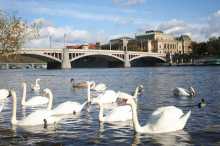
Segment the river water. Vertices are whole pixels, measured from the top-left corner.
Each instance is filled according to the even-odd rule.
[[[90,69],[54,70],[0,70],[0,88],[14,88],[17,92],[19,102],[22,92],[21,81],[28,81],[29,89],[27,94],[29,97],[35,95],[30,89],[30,83],[34,82],[36,78],[41,78],[40,84],[42,88],[50,88],[54,96],[54,106],[68,100],[83,103],[86,98],[87,91],[82,89],[78,90],[71,89],[70,79],[74,78],[78,81],[92,80],[105,83],[109,89],[131,93],[137,85],[144,84],[144,93],[139,97],[138,104],[139,121],[142,125],[146,123],[150,114],[157,108],[162,106],[173,105],[177,106],[185,112],[191,109],[192,113],[185,128],[181,131],[163,134],[137,134],[134,132],[132,122],[101,124],[98,121],[98,112],[99,108],[95,106],[90,106],[79,115],[71,115],[57,125],[53,125],[45,129],[41,126],[20,128],[22,127],[15,127],[10,124],[12,100],[9,97],[5,102],[4,110],[0,114],[0,145],[30,145],[49,146],[90,145],[155,145],[168,146],[179,145],[183,146],[188,145],[220,145],[220,80],[220,67],[150,67],[146,68],[124,68]],[[172,89],[178,86],[187,88],[192,85],[197,91],[197,95],[193,98],[175,97],[172,93]],[[20,119],[34,110],[29,108],[23,109],[18,103],[17,118]],[[206,107],[202,109],[189,107],[188,105],[197,104],[201,98],[205,98],[208,103]]]

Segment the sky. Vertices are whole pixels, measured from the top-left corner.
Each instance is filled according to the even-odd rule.
[[[188,35],[195,41],[206,41],[209,37],[220,36],[220,0],[0,0],[0,9],[10,14],[14,14],[29,24],[38,23],[42,26],[39,31],[40,35],[37,39],[30,40],[24,45],[27,47],[49,47],[49,35],[51,38],[53,47],[59,47],[63,45],[64,39],[64,34],[66,34],[66,41],[68,45],[86,43],[93,43],[97,42],[106,43],[111,39],[123,36],[127,36],[134,37],[135,35],[143,33],[147,30],[160,30],[172,35],[177,36],[184,34]]]

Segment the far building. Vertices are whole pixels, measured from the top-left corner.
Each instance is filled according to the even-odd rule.
[[[135,38],[126,37],[122,37],[117,39],[110,40],[109,44],[102,45],[102,49],[120,50],[124,50],[123,47],[123,41],[127,42],[127,45],[128,51],[143,51],[147,52],[164,53],[169,53],[173,54],[177,53],[182,54],[188,54],[192,53],[192,49],[191,44],[192,42],[189,36],[185,35],[181,35],[180,37],[175,37],[171,35],[163,33],[162,31],[155,31],[151,30],[149,31],[144,32],[146,33],[140,34],[135,36]]]
[[[109,43],[105,44],[101,44],[98,42],[94,44],[86,44],[78,45],[66,46],[66,48],[71,49],[93,49],[114,50],[124,50],[125,52],[126,48],[129,51],[140,51],[156,53],[175,54],[191,54],[192,52],[192,48],[191,46],[192,42],[191,38],[187,35],[182,35],[178,37],[163,33],[162,31],[158,31],[150,30],[142,34],[136,35],[135,38],[127,37],[122,37],[110,40]]]

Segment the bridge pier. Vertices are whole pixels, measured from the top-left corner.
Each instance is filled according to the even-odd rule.
[[[129,59],[129,54],[126,52],[125,51],[124,58],[124,67],[126,68],[130,68],[131,66]]]
[[[61,68],[64,69],[71,69],[71,65],[69,57],[68,49],[66,48],[63,49],[63,54]]]

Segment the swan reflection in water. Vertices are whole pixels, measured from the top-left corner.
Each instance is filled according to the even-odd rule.
[[[188,145],[187,146],[191,144],[191,137],[189,133],[183,130],[178,131],[174,132],[159,134],[141,134],[135,133],[133,137],[132,144],[132,146],[135,146],[146,143],[147,144],[158,144],[162,146],[180,146],[178,145],[184,146]]]

